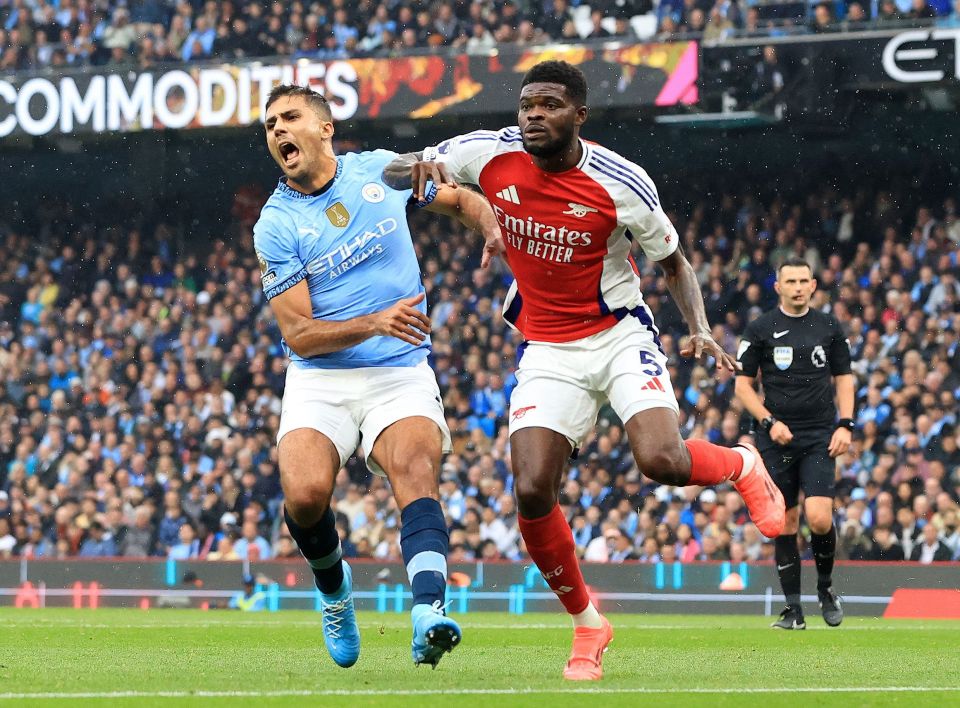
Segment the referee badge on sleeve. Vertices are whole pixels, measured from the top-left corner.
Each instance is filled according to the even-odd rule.
[[[779,346],[773,348],[773,361],[777,368],[781,370],[787,370],[791,365],[793,361],[793,347],[789,346]]]
[[[811,354],[811,362],[818,368],[823,368],[827,362],[827,357],[824,349],[822,345],[816,345]]]

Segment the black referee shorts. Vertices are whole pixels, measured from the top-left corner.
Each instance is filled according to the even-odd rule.
[[[828,455],[829,442],[835,429],[831,427],[806,430],[793,430],[794,438],[787,446],[775,444],[766,432],[758,431],[758,448],[771,477],[784,496],[786,508],[790,509],[798,504],[799,492],[801,488],[806,496],[834,497],[836,482],[835,473],[836,467],[835,460]]]

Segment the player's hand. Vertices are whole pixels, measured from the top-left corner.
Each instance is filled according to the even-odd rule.
[[[481,268],[487,269],[494,258],[505,253],[505,244],[499,229],[494,233],[487,234],[484,245],[481,262]]]
[[[697,333],[689,335],[685,345],[680,350],[680,354],[685,357],[692,357],[698,361],[706,354],[714,358],[718,368],[725,368],[733,371],[737,371],[737,364],[734,358],[723,349],[712,337],[709,333]]]
[[[769,432],[770,438],[778,445],[784,446],[790,443],[793,439],[793,433],[786,424],[779,420],[774,423]]]
[[[432,182],[437,186],[446,185],[456,188],[458,184],[449,175],[444,164],[440,162],[419,160],[413,163],[411,170],[411,184],[413,191],[413,195],[417,201],[423,201],[427,191],[427,183]]]
[[[846,453],[850,446],[852,437],[851,431],[846,428],[837,428],[832,435],[828,448],[828,453],[830,457],[835,458]]]
[[[420,345],[431,332],[430,318],[415,307],[425,299],[425,292],[416,296],[400,300],[390,307],[376,314],[374,322],[375,331],[378,335],[394,337],[415,346]]]

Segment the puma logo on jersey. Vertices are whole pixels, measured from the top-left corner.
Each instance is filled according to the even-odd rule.
[[[568,202],[569,210],[562,212],[565,215],[573,215],[579,218],[583,218],[590,213],[597,213],[598,209],[575,203]]]
[[[494,195],[505,201],[515,204],[521,204],[515,184],[511,185],[498,192]]]

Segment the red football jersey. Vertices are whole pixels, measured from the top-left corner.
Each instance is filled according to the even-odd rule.
[[[652,319],[642,299],[636,267],[630,255],[631,241],[637,241],[649,259],[657,261],[669,256],[677,248],[679,236],[660,206],[657,192],[646,171],[612,151],[582,140],[583,156],[577,166],[558,174],[540,170],[523,148],[519,127],[513,127],[497,131],[478,131],[454,138],[424,151],[424,159],[443,162],[454,180],[479,186],[496,212],[506,246],[506,259],[515,277],[503,307],[504,319],[522,333],[526,340],[557,343],[576,340],[610,328],[627,314],[635,314],[652,327]]]

